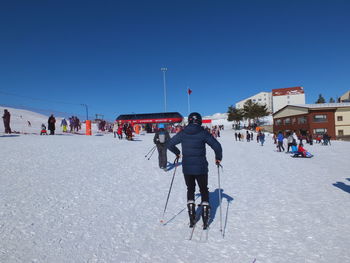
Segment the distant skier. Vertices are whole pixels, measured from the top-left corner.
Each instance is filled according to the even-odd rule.
[[[247,142],[250,142],[250,134],[247,130],[246,132],[246,138]]]
[[[222,157],[222,148],[219,142],[201,126],[202,122],[202,118],[199,113],[193,112],[188,117],[189,124],[180,132],[170,139],[170,140],[167,144],[168,149],[172,152],[180,159],[180,150],[175,145],[181,143],[182,146],[183,156],[182,164],[184,176],[187,188],[187,204],[190,221],[190,227],[194,226],[196,222],[195,207],[195,192],[196,180],[199,187],[201,195],[202,217],[204,230],[208,227],[210,211],[209,201],[208,178],[208,163],[206,157],[206,143],[214,150],[215,154],[216,164],[220,164]]]
[[[118,134],[118,138],[121,139],[123,138],[123,126],[121,123],[118,127],[117,134]]]
[[[277,145],[278,149],[279,152],[283,151],[281,150],[282,148],[284,152],[285,150],[283,146],[283,143],[284,137],[282,132],[280,131],[277,136],[278,146]]]
[[[264,133],[260,131],[257,137],[258,137],[261,144],[261,146],[263,146],[265,141],[265,134]]]
[[[55,133],[55,126],[56,120],[54,116],[53,115],[52,113],[48,120],[48,130],[50,130],[50,135],[54,135]]]
[[[127,140],[133,140],[132,136],[133,137],[132,133],[133,131],[133,130],[132,126],[129,122],[126,127],[125,132]]]
[[[63,118],[61,122],[61,125],[63,132],[67,132],[67,122],[65,118]]]
[[[158,157],[159,163],[159,167],[162,169],[166,170],[167,168],[167,150],[166,143],[170,140],[170,136],[167,130],[164,129],[164,124],[159,124],[158,126],[159,130],[155,133],[154,138],[153,140],[157,147],[158,152],[159,156]]]
[[[294,143],[294,139],[292,134],[286,134],[288,135],[287,140],[287,152],[289,152],[289,150],[292,146]]]
[[[115,139],[118,132],[118,123],[116,120],[113,126],[113,133]]]
[[[10,112],[6,109],[4,109],[4,115],[2,116],[5,130],[6,135],[7,134],[11,134],[10,121],[10,116],[11,118]]]

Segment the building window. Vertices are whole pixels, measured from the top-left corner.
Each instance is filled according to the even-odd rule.
[[[290,118],[286,118],[284,121],[285,126],[286,125],[289,125],[291,123],[291,119]]]
[[[327,129],[325,128],[316,128],[318,129],[314,129],[314,134],[318,135],[322,135],[326,133],[327,133]]]
[[[303,116],[304,117],[298,117],[298,124],[306,124],[307,122],[307,117]]]
[[[344,131],[342,130],[338,130],[338,136],[344,136]]]
[[[256,102],[256,99],[253,99],[253,102]]]
[[[258,101],[262,101],[262,99],[258,99]]]
[[[283,124],[282,123],[281,119],[276,119],[275,121],[275,125],[279,126],[279,125]]]
[[[295,124],[296,122],[296,118],[292,118],[292,123]]]
[[[343,116],[337,116],[337,121],[343,121]]]
[[[327,120],[327,115],[314,115],[313,120],[315,122],[326,122]]]

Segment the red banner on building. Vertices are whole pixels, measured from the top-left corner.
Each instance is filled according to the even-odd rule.
[[[290,87],[290,88],[272,89],[272,96],[280,96],[291,95],[304,94],[304,88],[302,87]]]

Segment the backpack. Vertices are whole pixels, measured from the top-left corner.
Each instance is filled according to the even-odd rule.
[[[166,136],[165,135],[165,131],[164,133],[163,131],[159,133],[159,142],[161,143],[165,143]]]

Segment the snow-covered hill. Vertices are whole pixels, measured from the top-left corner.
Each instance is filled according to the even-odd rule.
[[[48,120],[49,116],[48,116],[27,110],[13,108],[0,106],[0,113],[2,117],[5,108],[11,113],[11,118],[10,125],[12,132],[16,133],[27,134],[40,134],[41,124],[45,124],[48,128]],[[63,134],[62,129],[60,126],[63,117],[55,116],[56,120],[56,129],[55,133],[59,134]],[[0,133],[4,132],[4,127],[2,119],[0,125]],[[82,129],[79,133],[85,133],[85,125],[86,124],[82,123]],[[97,127],[93,123],[92,128],[93,132],[97,132]]]

